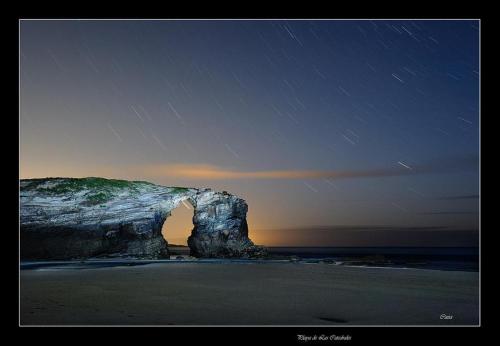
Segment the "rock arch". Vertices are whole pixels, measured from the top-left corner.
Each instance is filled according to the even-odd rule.
[[[96,178],[48,178],[20,180],[20,235],[22,259],[62,259],[110,256],[116,257],[163,258],[168,256],[167,244],[161,233],[163,224],[172,210],[187,199],[194,209],[193,223],[195,227],[187,240],[192,254],[197,257],[261,257],[264,253],[264,248],[255,246],[248,236],[248,228],[246,218],[248,207],[244,200],[228,193],[204,189],[173,187],[166,187],[144,182],[134,182]]]
[[[170,214],[165,221],[162,227],[162,237],[168,242],[169,251],[171,246],[179,245],[187,247],[187,239],[191,234],[194,227],[193,223],[194,211],[194,207],[188,200],[184,200],[178,207],[170,211]],[[183,254],[189,254],[189,252],[184,249]],[[171,257],[174,253],[170,253]],[[174,252],[178,252],[179,250]]]

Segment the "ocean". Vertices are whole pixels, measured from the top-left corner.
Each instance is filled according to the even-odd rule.
[[[277,256],[296,256],[304,261],[314,262],[321,261],[334,261],[346,265],[393,267],[397,267],[459,271],[479,271],[479,247],[268,247],[270,254]]]
[[[95,258],[84,260],[54,261],[21,261],[20,270],[34,270],[87,269],[122,266],[133,266],[157,263],[209,263],[218,264],[223,263],[246,264],[286,263],[293,262],[298,264],[303,263],[309,264],[322,263],[337,265],[364,267],[393,268],[411,268],[437,270],[479,272],[479,249],[475,247],[267,247],[270,255],[268,259],[192,259],[187,258],[154,260],[145,260],[130,258],[117,258],[113,259]]]

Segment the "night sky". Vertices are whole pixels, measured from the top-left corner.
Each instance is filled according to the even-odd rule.
[[[185,21],[22,21],[20,25],[20,178],[56,176],[101,176],[110,178],[144,180],[170,186],[211,187],[238,195],[249,203],[249,235],[256,243],[269,245],[368,246],[477,246],[479,223],[479,21],[313,21],[276,20],[272,21]]]

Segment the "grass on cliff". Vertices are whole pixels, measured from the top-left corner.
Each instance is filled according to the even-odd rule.
[[[186,192],[190,189],[183,187],[171,187],[172,190],[169,192],[176,193],[181,193]]]
[[[102,204],[109,200],[112,197],[110,193],[108,193],[100,192],[96,194],[92,194],[88,196],[87,197],[86,204],[91,205],[95,205]]]
[[[22,188],[22,190],[37,190],[55,194],[62,194],[70,192],[77,192],[83,190],[93,190],[112,189],[135,188],[137,184],[143,184],[147,182],[135,182],[123,180],[109,179],[94,177],[90,177],[88,178],[54,178],[34,179]],[[48,182],[54,182],[53,186],[39,188],[39,186]]]
[[[155,185],[151,183],[142,181],[131,181],[112,179],[108,179],[96,177],[90,177],[88,178],[53,178],[31,179],[28,184],[21,187],[21,191],[31,191],[35,190],[53,195],[60,195],[76,193],[83,190],[87,190],[91,191],[87,196],[86,204],[93,205],[104,203],[112,198],[114,192],[124,189],[128,189],[134,192],[138,192],[137,188],[143,185]],[[52,185],[45,187],[41,187],[44,183],[52,182]]]
[[[154,186],[155,184],[144,181],[132,181],[112,179],[108,179],[97,177],[89,177],[87,178],[49,178],[29,179],[29,182],[21,187],[21,191],[38,191],[53,195],[62,195],[76,193],[86,189],[90,191],[86,196],[85,205],[93,205],[102,204],[110,200],[115,192],[123,189],[127,189],[134,194],[139,192],[138,188],[146,185]],[[190,189],[183,187],[171,187],[171,193],[183,193]],[[46,187],[42,187],[44,183],[52,182],[50,186]]]

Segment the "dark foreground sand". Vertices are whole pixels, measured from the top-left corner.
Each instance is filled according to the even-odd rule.
[[[356,268],[324,264],[284,263],[255,264],[233,263],[223,264],[201,263],[169,263],[127,267],[75,270],[21,270],[20,325],[333,325],[412,325],[416,324],[435,325],[478,325],[479,292],[479,274],[475,272],[441,271],[409,269]],[[441,320],[442,313],[454,318]]]

